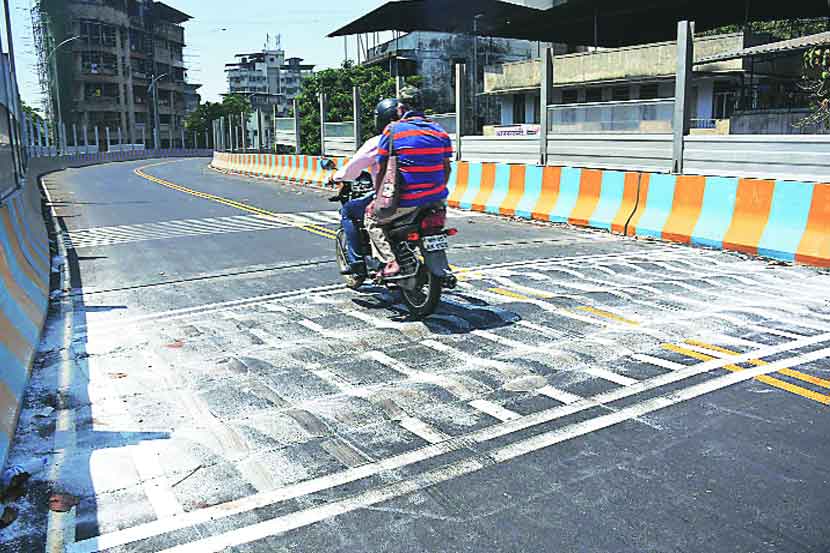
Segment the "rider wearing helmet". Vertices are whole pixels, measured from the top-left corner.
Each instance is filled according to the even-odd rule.
[[[398,119],[398,100],[394,98],[387,98],[379,102],[374,111],[374,119],[377,135],[367,140],[344,167],[335,173],[330,181],[334,182],[353,181],[364,171],[368,170],[374,183],[378,171],[377,152],[382,132],[390,122]],[[366,270],[362,256],[358,253],[355,247],[360,240],[354,223],[363,219],[367,207],[374,198],[374,191],[362,197],[349,201],[341,209],[341,220],[347,242],[346,256],[350,267],[342,272],[349,274],[365,274]]]
[[[450,176],[453,147],[449,136],[439,124],[427,118],[422,110],[422,97],[419,89],[409,86],[400,90],[397,110],[399,118],[384,129],[378,147],[377,163],[379,167],[375,182],[375,190],[381,189],[390,156],[396,156],[400,180],[399,201],[393,213],[380,215],[371,207],[366,217],[366,229],[377,257],[385,266],[381,274],[386,277],[394,276],[401,271],[384,228],[388,223],[431,205],[445,204],[448,193],[447,184]]]

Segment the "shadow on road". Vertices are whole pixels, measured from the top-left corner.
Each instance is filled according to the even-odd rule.
[[[402,300],[399,292],[394,292],[382,287],[373,286],[361,288],[363,296],[352,299],[353,303],[365,309],[390,311],[388,318],[395,322],[422,322],[432,333],[441,335],[456,334],[466,334],[476,330],[487,330],[510,326],[521,320],[521,315],[490,304],[480,299],[457,293],[443,296],[436,312],[432,315],[421,320],[413,318]]]

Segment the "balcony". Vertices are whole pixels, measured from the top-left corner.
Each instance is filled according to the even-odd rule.
[[[676,70],[676,44],[672,42],[657,43],[555,56],[553,73],[554,87],[589,83],[652,79],[674,77]],[[484,78],[485,93],[503,93],[538,88],[541,82],[541,71],[540,60],[535,59],[486,67]],[[735,33],[695,38],[695,59],[702,59],[721,53],[737,51],[743,48],[747,41],[743,33]],[[695,71],[712,72],[732,72],[744,70],[744,60],[739,59],[730,61],[712,63],[695,67]]]
[[[121,110],[119,99],[114,97],[96,97],[89,97],[74,102],[76,112],[77,111],[91,111],[100,112],[104,111],[117,112]]]
[[[116,76],[118,73],[116,65],[108,64],[82,63],[81,72],[83,75],[106,76]]]
[[[154,31],[156,36],[180,44],[184,45],[184,28],[179,26],[161,22],[156,24]]]

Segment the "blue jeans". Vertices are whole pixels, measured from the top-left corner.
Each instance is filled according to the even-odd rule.
[[[374,192],[357,199],[351,200],[342,206],[341,211],[341,223],[346,237],[347,245],[347,252],[346,252],[348,263],[353,264],[362,261],[363,257],[357,250],[356,246],[360,244],[360,238],[355,222],[363,220],[365,211],[369,204],[374,198]]]

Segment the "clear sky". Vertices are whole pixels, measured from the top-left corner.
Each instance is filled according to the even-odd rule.
[[[282,45],[288,57],[300,57],[320,68],[339,66],[344,58],[343,39],[328,39],[325,35],[382,4],[382,0],[165,0],[168,4],[191,15],[194,19],[185,24],[186,58],[192,69],[188,80],[204,84],[201,90],[203,100],[215,101],[227,88],[223,64],[233,62],[233,54],[260,50],[266,42],[266,35],[282,35]],[[12,14],[19,83],[23,99],[31,105],[40,106],[39,88],[34,70],[34,49],[29,11],[32,0],[10,0]],[[354,59],[355,53],[354,39],[349,42],[349,56]]]

